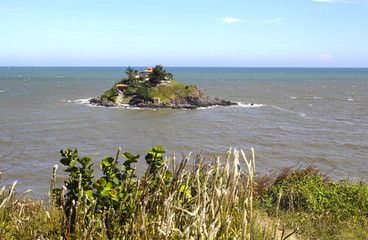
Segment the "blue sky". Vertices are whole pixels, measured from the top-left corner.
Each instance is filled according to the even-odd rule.
[[[45,1],[37,0],[0,0],[0,66],[150,66],[158,64],[166,66],[224,66],[247,67],[368,67],[368,0],[261,0],[257,1],[239,0],[218,1],[214,0],[158,0],[154,1],[138,0],[134,1],[112,0]]]

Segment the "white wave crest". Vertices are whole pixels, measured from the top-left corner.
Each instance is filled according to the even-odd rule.
[[[289,98],[294,100],[297,99],[312,99],[317,100],[322,99],[322,97],[316,96],[290,96]]]
[[[89,99],[85,99],[69,100],[61,100],[62,102],[73,103],[77,104],[86,105],[93,107],[99,107],[99,106],[95,104],[92,104],[90,103],[90,99],[88,98]]]
[[[301,117],[309,119],[309,117],[307,117],[305,113],[301,112],[299,112],[291,110],[276,106],[272,105],[269,105],[275,109],[285,112],[293,114],[298,115]]]
[[[264,104],[248,103],[243,103],[239,102],[236,104],[238,104],[237,106],[246,108],[255,107],[263,107],[264,105]]]
[[[90,104],[90,99],[89,98],[87,99],[79,99],[72,101],[79,104]],[[67,101],[70,102],[70,100]]]

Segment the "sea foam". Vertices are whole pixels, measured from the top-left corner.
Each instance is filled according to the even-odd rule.
[[[86,104],[90,105],[90,99],[89,98],[87,99],[81,99],[73,100],[73,102],[80,104]],[[70,101],[69,99],[68,102]]]
[[[262,107],[265,105],[263,104],[249,103],[245,103],[237,102],[238,105],[234,105],[234,106],[245,107],[243,108],[258,107]]]

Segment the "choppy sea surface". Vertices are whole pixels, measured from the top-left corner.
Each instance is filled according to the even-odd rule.
[[[97,167],[105,156],[115,156],[118,147],[133,154],[142,154],[137,166],[138,172],[143,172],[146,167],[144,156],[150,148],[159,145],[165,148],[169,158],[174,150],[178,158],[189,153],[225,154],[230,147],[244,150],[249,157],[251,147],[255,147],[256,157],[256,169],[259,174],[275,169],[298,164],[315,164],[332,178],[346,178],[365,179],[368,175],[368,69],[280,68],[185,68],[169,67],[165,69],[173,73],[176,80],[182,83],[196,85],[208,95],[238,102],[239,106],[206,108],[197,110],[147,109],[132,109],[97,107],[86,104],[89,98],[98,96],[111,87],[124,76],[125,67],[0,67],[0,169],[1,175],[0,186],[11,184],[16,180],[19,193],[31,187],[34,195],[42,196],[49,188],[53,165],[58,164],[58,183],[59,187],[67,175],[63,172],[59,162],[59,150],[69,148],[77,148],[82,156],[90,156]]]

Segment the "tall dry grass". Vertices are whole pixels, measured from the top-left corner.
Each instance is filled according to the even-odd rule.
[[[212,163],[204,162],[201,156],[197,156],[195,165],[187,166],[191,158],[191,153],[177,164],[175,155],[170,159],[166,158],[164,163],[157,173],[157,177],[150,175],[148,168],[143,178],[133,178],[133,174],[124,187],[127,198],[120,205],[118,209],[103,209],[97,208],[97,202],[84,195],[70,206],[64,205],[65,187],[60,201],[57,205],[54,198],[47,203],[23,200],[28,191],[19,198],[15,198],[14,190],[15,184],[8,190],[4,187],[0,193],[0,239],[285,239],[289,238],[292,234],[287,235],[285,231],[278,231],[278,218],[272,223],[254,209],[255,169],[255,154],[252,148],[249,161],[244,152],[230,149],[225,160],[221,161],[220,157],[216,157]],[[56,168],[54,166],[51,188],[55,188]],[[73,213],[75,217],[71,218],[66,213],[68,206]],[[173,171],[172,177],[168,178],[164,175],[169,169]],[[126,211],[127,202],[134,205]],[[246,170],[240,167],[245,164]]]

